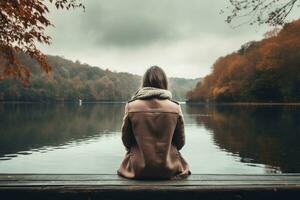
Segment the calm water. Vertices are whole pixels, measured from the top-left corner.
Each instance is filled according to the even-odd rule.
[[[93,103],[80,106],[76,104],[53,104],[49,105],[37,104],[0,104],[0,173],[115,173],[125,153],[120,137],[120,128],[123,116],[124,104],[118,103]],[[300,107],[292,106],[219,106],[191,105],[182,105],[186,124],[186,146],[182,149],[182,154],[190,164],[193,173],[286,173],[300,172]]]

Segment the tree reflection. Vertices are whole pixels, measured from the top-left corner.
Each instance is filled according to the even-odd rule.
[[[197,124],[204,127],[212,132],[215,144],[226,151],[237,155],[241,158],[241,162],[254,163],[258,163],[272,166],[279,167],[282,172],[291,173],[300,171],[300,148],[299,144],[300,138],[300,108],[291,106],[216,106],[194,105],[186,105],[187,114],[189,114],[196,120]]]
[[[77,141],[86,139],[94,136],[99,137],[105,134],[112,134],[120,129],[124,107],[124,104],[83,104],[82,106],[78,106],[78,104],[0,104],[0,158],[8,154],[13,154],[24,151],[41,148],[45,146],[58,146],[63,145],[72,141]]]

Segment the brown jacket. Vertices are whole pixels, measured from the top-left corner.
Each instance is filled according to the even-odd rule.
[[[126,104],[125,109],[125,115],[123,119],[122,132],[122,140],[127,152],[117,173],[121,176],[134,179],[172,179],[185,177],[190,174],[189,166],[178,151],[184,146],[185,142],[184,123],[181,108],[179,104],[168,99],[150,98],[152,99],[137,99]]]

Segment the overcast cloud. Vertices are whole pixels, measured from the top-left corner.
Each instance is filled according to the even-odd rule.
[[[141,74],[151,65],[158,65],[164,68],[169,76],[184,77],[192,78],[205,76],[209,73],[213,64],[217,58],[236,50],[243,44],[249,41],[261,39],[264,32],[271,28],[264,26],[257,28],[245,25],[234,29],[224,22],[226,15],[219,15],[220,10],[225,8],[227,0],[136,0],[82,0],[86,7],[85,13],[80,9],[68,12],[51,9],[49,16],[55,26],[47,31],[53,38],[51,46],[42,46],[45,53],[53,55],[60,55],[72,60],[76,60],[106,69]]]

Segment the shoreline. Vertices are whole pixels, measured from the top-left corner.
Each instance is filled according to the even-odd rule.
[[[216,102],[212,103],[198,102],[186,102],[186,104],[207,105],[248,105],[246,106],[250,105],[251,107],[251,105],[255,106],[260,105],[266,106],[267,105],[271,106],[274,105],[289,105],[300,106],[300,102]]]
[[[300,102],[195,102],[181,101],[177,101],[181,104],[191,105],[195,104],[193,105],[254,105],[252,106],[261,105],[271,105],[269,106],[276,105],[289,105],[300,106]],[[43,104],[62,103],[68,103],[79,104],[79,102],[77,101],[0,101],[0,104]],[[95,103],[125,103],[128,101],[116,100],[100,100],[98,101],[82,101],[82,104]]]
[[[0,104],[45,104],[62,103],[66,103],[79,104],[79,101],[0,101]],[[82,104],[95,103],[126,103],[126,101],[116,101],[104,100],[102,101],[82,101]]]

